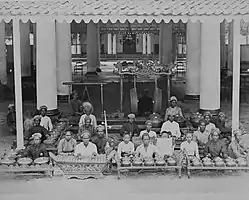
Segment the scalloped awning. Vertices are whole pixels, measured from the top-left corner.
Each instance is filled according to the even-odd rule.
[[[69,23],[73,20],[80,23],[83,19],[87,23],[92,20],[94,23],[101,21],[105,23],[110,20],[114,24],[118,19],[122,24],[127,20],[132,23],[136,20],[140,23],[145,20],[149,23],[153,21],[153,20],[158,23],[162,21],[167,22],[171,20],[175,22],[182,20],[183,22],[192,21],[203,21],[213,19],[223,21],[225,18],[228,22],[235,18],[244,19],[246,22],[249,18],[249,0],[80,0],[58,1],[47,0],[49,1],[34,0],[36,1],[0,1],[0,19],[9,22],[11,19],[18,18],[25,22],[29,20],[36,22],[40,20],[53,19],[61,22],[64,20]]]

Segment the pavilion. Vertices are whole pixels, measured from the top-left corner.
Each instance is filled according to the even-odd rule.
[[[17,118],[17,145],[19,149],[23,147],[23,120],[21,79],[22,65],[22,55],[24,51],[21,38],[22,25],[21,21],[25,23],[30,20],[32,23],[36,23],[35,28],[36,36],[35,40],[36,46],[37,88],[37,108],[42,105],[47,105],[50,110],[57,111],[57,91],[67,94],[69,93],[68,88],[62,85],[62,82],[71,80],[71,42],[70,23],[74,20],[78,23],[83,20],[87,25],[87,44],[87,67],[88,73],[95,74],[100,62],[99,57],[98,22],[105,23],[112,23],[129,21],[131,24],[135,21],[139,23],[145,21],[149,23],[153,22],[160,23],[159,40],[159,61],[163,64],[167,64],[172,61],[171,48],[171,38],[169,22],[172,21],[176,23],[180,21],[187,24],[187,95],[200,95],[200,110],[218,111],[220,106],[220,24],[225,20],[233,23],[232,29],[233,43],[232,42],[233,78],[232,119],[232,130],[239,128],[240,70],[240,44],[239,40],[240,30],[240,22],[247,19],[249,15],[249,0],[84,0],[54,1],[47,1],[12,1],[0,2],[0,19],[6,22],[12,20],[13,26],[13,30],[15,93],[15,99]],[[111,36],[109,33],[107,41],[111,41]],[[108,51],[111,52],[111,45],[108,45]],[[151,51],[150,47],[147,47],[147,51]],[[147,40],[150,40],[150,36],[147,36]]]

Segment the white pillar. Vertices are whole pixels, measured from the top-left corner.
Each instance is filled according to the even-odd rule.
[[[108,33],[108,36],[107,41],[108,39],[107,46],[108,46],[107,49],[108,54],[112,54],[112,34],[110,33]]]
[[[219,111],[220,107],[220,22],[216,20],[206,20],[201,26],[201,77],[200,82],[201,80],[200,87],[200,109],[203,111],[207,110],[214,111]]]
[[[161,64],[166,65],[167,65],[173,61],[173,56],[172,49],[173,45],[172,40],[173,42],[172,32],[172,28],[170,23],[165,24],[167,23],[162,22],[160,25],[159,42],[159,60]]]
[[[56,48],[57,62],[57,94],[60,95],[68,95],[70,94],[69,87],[65,85],[63,85],[63,82],[70,81],[72,81],[71,51],[71,31],[70,24],[65,22],[62,23],[56,22],[56,44],[57,50]]]
[[[116,34],[113,34],[113,54],[115,55],[117,53],[116,49],[117,51],[116,45],[117,41],[116,40],[117,36],[116,38]]]
[[[225,67],[226,63],[226,51],[225,53],[226,48],[225,39],[226,35],[225,26],[225,19],[220,25],[220,39],[221,43],[220,41],[221,48],[220,46],[221,60],[221,66]]]
[[[36,66],[36,24],[32,24],[33,28],[33,43],[34,41],[33,46],[33,65]]]
[[[99,46],[99,40],[98,42],[99,36],[98,37],[99,32],[98,25],[92,22],[92,21],[87,24],[87,72],[86,76],[98,75],[97,74],[96,69],[100,67]]]
[[[228,60],[227,58],[228,66],[228,70],[232,72],[233,68],[233,46],[234,42],[233,41],[234,37],[233,36],[234,32],[233,31],[234,27],[233,26],[233,22],[230,22],[229,25],[229,32],[228,39],[229,37],[228,42]]]
[[[5,35],[5,22],[2,20],[0,23],[0,80],[2,83],[3,84],[7,85],[8,80],[7,75],[7,71],[6,56],[6,52]]]
[[[147,34],[147,54],[151,54],[151,34]]]
[[[22,51],[21,52],[21,58],[22,76],[24,77],[31,76],[31,54],[30,37],[30,22],[24,23],[21,20],[20,23],[20,30],[21,40],[20,42]]]
[[[146,34],[144,32],[143,37],[143,54],[146,54]]]
[[[16,122],[17,142],[17,149],[22,149],[24,148],[23,129],[23,121],[22,96],[21,76],[21,51],[24,51],[23,49],[21,50],[21,45],[20,24],[20,20],[18,19],[13,19],[13,39],[14,67],[14,71],[15,91],[15,97],[16,117]]]
[[[47,106],[50,112],[57,111],[57,91],[56,68],[56,47],[55,24],[55,20],[41,20],[37,22],[37,68],[36,73],[37,79],[37,108],[43,105]]]
[[[155,48],[154,50],[155,42],[155,35],[153,34],[151,34],[151,52],[154,53],[155,53]]]
[[[232,28],[233,35],[233,84],[232,103],[232,129],[233,131],[237,129],[239,129],[239,116],[240,110],[239,112],[240,102],[240,21],[236,19],[237,20],[233,20],[233,30]],[[234,139],[234,134],[233,137]]]
[[[195,23],[189,22],[187,24],[187,62],[186,83],[186,92],[187,98],[197,98],[200,94],[200,79],[201,59],[201,24],[199,21]]]
[[[77,45],[76,50],[77,48],[77,54],[81,54],[81,45],[80,38],[80,34],[77,34],[77,38],[76,39]],[[71,34],[71,28],[70,30],[70,36]],[[71,36],[70,37],[71,39]]]

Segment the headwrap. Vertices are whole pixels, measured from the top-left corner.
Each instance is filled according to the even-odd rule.
[[[85,116],[84,118],[84,122],[85,121],[89,120],[92,121],[91,117],[87,116]]]
[[[217,128],[213,128],[211,131],[211,133],[212,137],[214,133],[216,133],[220,134],[220,130]]]
[[[208,111],[204,113],[204,119],[206,116],[210,116],[208,117],[212,118],[212,116],[211,112]]]
[[[218,117],[223,116],[225,117],[225,114],[222,112],[221,111],[218,115]]]
[[[106,128],[102,125],[98,125],[96,128],[97,131],[104,131],[105,129]]]
[[[170,97],[170,103],[172,101],[176,101],[177,102],[178,101],[176,97],[175,96],[171,96],[173,97]]]
[[[32,135],[32,139],[35,139],[33,138],[38,137],[40,140],[42,136],[41,133],[35,133]]]
[[[84,102],[82,105],[83,109],[88,111],[93,112],[93,107],[91,103],[89,102]]]
[[[84,136],[88,136],[90,139],[90,132],[88,130],[84,130],[80,136],[81,136],[82,139]]]
[[[152,121],[151,120],[147,120],[145,123],[145,125],[152,124]]]
[[[132,113],[128,115],[128,118],[133,119],[135,119],[135,114]]]
[[[36,115],[35,117],[34,115],[33,121],[37,120],[37,119],[41,120],[41,116],[40,115]]]
[[[235,136],[240,133],[241,135],[243,133],[242,130],[238,129],[233,132],[234,136]]]
[[[48,108],[46,107],[48,106],[43,105],[40,107],[40,110],[44,109],[46,112]]]
[[[9,104],[8,107],[9,109],[15,107],[15,105],[13,104]]]

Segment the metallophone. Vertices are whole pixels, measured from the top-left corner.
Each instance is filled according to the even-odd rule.
[[[191,176],[191,171],[195,170],[206,171],[211,171],[215,170],[220,171],[220,170],[225,171],[223,170],[232,171],[238,171],[242,170],[247,171],[249,170],[249,166],[248,161],[244,158],[233,159],[231,158],[223,159],[219,157],[213,159],[209,158],[206,157],[200,160],[196,158],[191,158],[187,157],[187,175],[189,179]]]
[[[53,167],[51,161],[50,163],[50,158],[46,157],[41,157],[34,160],[33,160],[29,158],[23,158],[9,157],[5,156],[0,159],[0,174],[2,175],[31,176],[48,176],[51,178],[53,174]]]
[[[181,178],[181,174],[182,167],[181,162],[182,161],[177,158],[170,157],[166,159],[162,157],[158,159],[157,158],[153,159],[151,158],[147,160],[145,159],[133,158],[125,158],[125,162],[124,159],[117,162],[118,166],[117,171],[118,169],[118,179],[122,178],[121,177],[121,173],[124,172],[134,171],[138,171],[138,173],[143,172],[149,171],[158,172],[158,171],[165,172],[169,170],[174,170],[178,171],[178,177]]]
[[[99,178],[103,177],[103,173],[102,173],[106,168],[112,157],[114,156],[115,152],[111,152],[108,156],[104,154],[103,155],[99,155],[92,157],[83,157],[79,158],[75,156],[71,155],[59,155],[55,156],[53,153],[49,152],[50,156],[55,163],[63,172],[66,178],[76,178],[80,179],[91,178]]]

